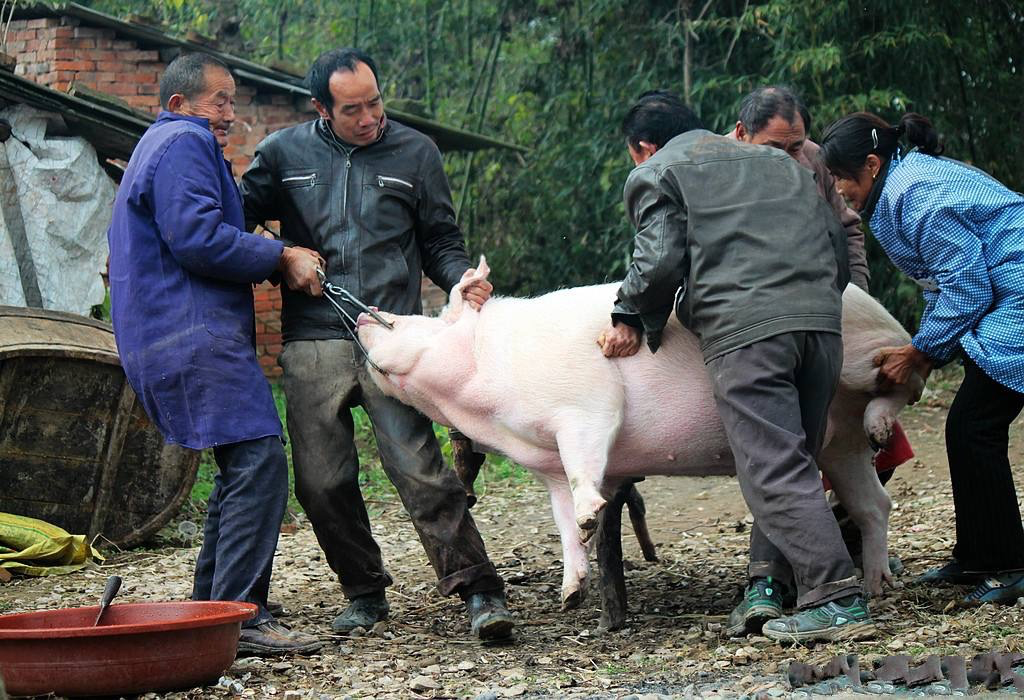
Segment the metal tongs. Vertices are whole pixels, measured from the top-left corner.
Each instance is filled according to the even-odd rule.
[[[363,312],[368,314],[376,321],[391,331],[394,327],[392,323],[386,319],[343,287],[328,282],[323,269],[318,267],[317,272],[322,288],[326,292],[325,297],[345,319],[355,327],[356,322],[331,296],[335,296],[351,304]]]

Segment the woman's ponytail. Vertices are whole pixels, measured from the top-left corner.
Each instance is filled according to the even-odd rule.
[[[898,132],[905,134],[907,141],[913,146],[917,147],[920,152],[930,155],[937,156],[943,154],[944,148],[940,141],[938,133],[928,118],[916,113],[910,112],[903,115],[896,127]]]

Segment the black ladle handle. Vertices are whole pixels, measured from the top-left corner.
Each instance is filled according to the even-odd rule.
[[[98,626],[101,618],[115,596],[118,592],[122,583],[122,578],[116,575],[112,575],[107,580],[104,591],[101,598],[99,611],[93,626]]]

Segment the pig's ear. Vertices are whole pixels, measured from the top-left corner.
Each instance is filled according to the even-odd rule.
[[[456,285],[450,294],[448,303],[442,310],[440,316],[443,321],[450,324],[456,322],[461,315],[464,307],[467,306],[462,296],[458,285]]]
[[[465,287],[475,282],[486,280],[491,272],[485,258],[481,255],[478,267],[468,269],[463,275],[460,281],[451,290],[448,303],[441,313],[441,318],[447,323],[455,323],[465,310],[472,309],[465,303],[462,292]]]

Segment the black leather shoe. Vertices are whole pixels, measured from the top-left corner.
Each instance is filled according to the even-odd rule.
[[[920,585],[976,585],[985,580],[985,572],[968,572],[957,560],[952,560],[942,566],[932,569],[914,579],[914,583]]]
[[[514,625],[513,618],[507,609],[504,594],[499,591],[475,593],[466,598],[465,603],[471,623],[471,632],[482,641],[492,641],[510,638]]]
[[[303,654],[317,651],[322,646],[322,642],[316,636],[290,629],[274,620],[259,625],[242,629],[238,644],[236,656],[273,656],[287,654]]]
[[[353,597],[347,609],[334,619],[331,626],[333,631],[340,634],[346,634],[358,627],[362,627],[368,630],[377,622],[387,619],[389,611],[389,606],[384,591]]]

